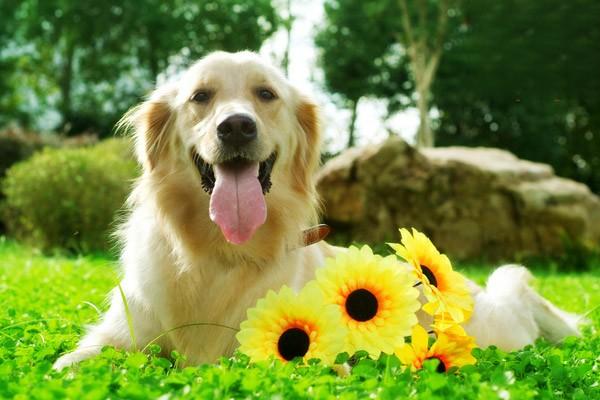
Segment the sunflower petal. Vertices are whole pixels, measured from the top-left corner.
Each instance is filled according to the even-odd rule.
[[[370,247],[364,246],[359,249],[352,246],[345,255],[340,255],[329,261],[324,268],[318,270],[316,280],[327,302],[335,305],[339,309],[348,330],[347,352],[352,353],[358,350],[365,350],[375,358],[382,352],[391,352],[403,343],[403,338],[409,334],[416,321],[415,313],[420,307],[418,300],[418,292],[413,286],[414,281],[408,269],[401,264],[395,256],[382,257],[373,253]]]
[[[248,311],[248,319],[240,324],[240,330],[236,336],[240,344],[239,350],[248,355],[254,361],[264,360],[273,356],[283,361],[287,361],[290,354],[281,354],[280,343],[287,331],[295,329],[301,333],[293,340],[306,340],[307,346],[304,354],[297,354],[305,359],[319,358],[326,364],[331,364],[339,353],[343,351],[346,334],[345,327],[341,321],[341,315],[336,307],[324,302],[320,289],[314,283],[310,283],[297,295],[287,286],[282,287],[278,293],[269,291],[265,297],[257,302],[256,307]]]

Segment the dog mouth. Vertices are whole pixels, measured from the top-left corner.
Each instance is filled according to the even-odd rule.
[[[192,156],[194,163],[200,174],[203,189],[210,195],[209,216],[212,221],[219,226],[226,240],[231,243],[239,245],[250,240],[258,228],[266,222],[267,208],[265,197],[272,185],[271,175],[276,158],[276,153],[271,154],[267,159],[261,162],[238,156],[219,163],[211,164],[204,161],[197,152],[193,152]]]
[[[209,194],[212,194],[216,181],[213,165],[206,163],[196,151],[192,151],[192,159],[201,177],[201,184],[204,191]],[[277,158],[277,154],[274,151],[265,161],[259,162],[259,170],[258,179],[261,185],[263,194],[267,194],[270,190],[272,186],[271,175],[273,167]],[[255,162],[246,158],[238,156],[226,161],[220,164],[225,165],[233,169],[238,169]]]

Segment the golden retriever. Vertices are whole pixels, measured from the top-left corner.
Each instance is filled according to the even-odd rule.
[[[130,198],[131,213],[120,233],[123,243],[121,262],[124,271],[120,288],[113,289],[110,307],[99,323],[91,327],[74,351],[59,358],[54,367],[59,369],[95,355],[105,344],[127,349],[142,348],[155,339],[166,355],[174,349],[186,356],[189,364],[214,361],[221,356],[232,354],[237,345],[234,330],[246,316],[246,311],[270,290],[286,285],[298,290],[313,277],[315,269],[337,250],[323,242],[304,247],[302,231],[318,222],[318,203],[313,176],[320,159],[320,131],[316,105],[287,81],[279,71],[251,52],[228,53],[216,52],[197,62],[175,81],[157,88],[150,98],[125,116],[124,124],[134,127],[137,156],[144,170]],[[484,290],[472,285],[477,304],[469,330],[482,345],[497,344],[510,349],[530,343],[543,333],[555,339],[577,332],[572,318],[549,304],[526,285],[526,272],[523,268],[503,267],[491,279],[500,282]],[[126,300],[134,335],[130,333],[123,296]]]

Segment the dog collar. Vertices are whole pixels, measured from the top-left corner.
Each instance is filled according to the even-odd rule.
[[[325,224],[320,224],[309,228],[303,231],[303,244],[305,247],[319,242],[327,237],[331,230],[329,226]]]

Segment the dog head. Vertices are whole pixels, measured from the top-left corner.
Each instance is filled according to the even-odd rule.
[[[175,81],[157,88],[146,102],[135,108],[125,117],[125,121],[135,126],[137,155],[144,168],[144,179],[153,181],[155,186],[169,186],[170,202],[181,202],[177,207],[195,213],[203,213],[216,225],[227,242],[238,245],[248,243],[262,227],[270,222],[285,226],[284,218],[295,222],[293,229],[301,229],[296,225],[309,224],[316,213],[316,195],[312,176],[320,157],[317,109],[313,102],[299,92],[279,71],[251,52],[228,53],[216,51],[193,65]]]

